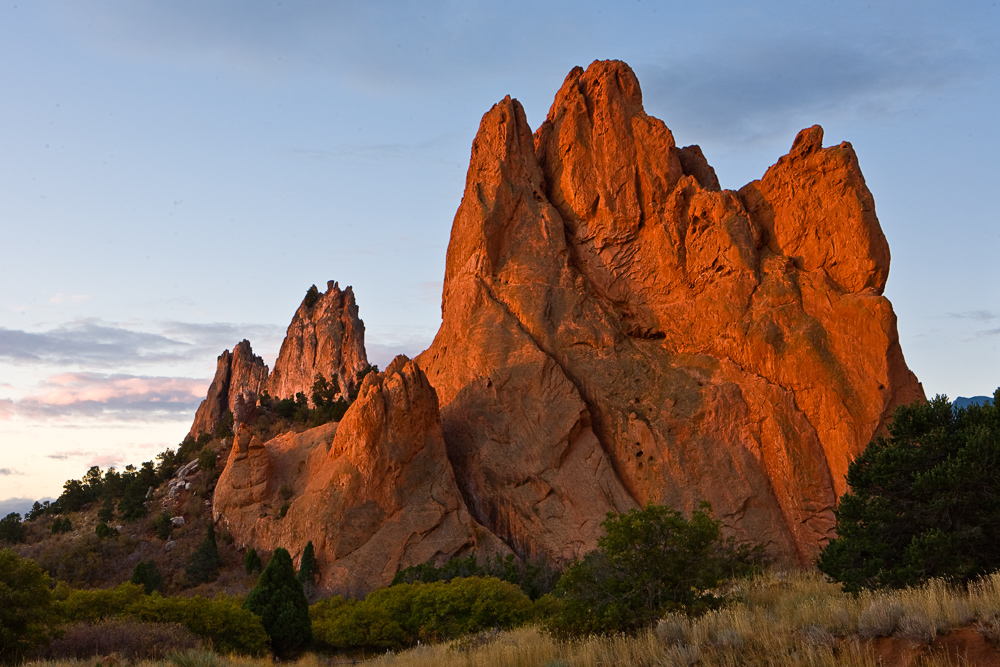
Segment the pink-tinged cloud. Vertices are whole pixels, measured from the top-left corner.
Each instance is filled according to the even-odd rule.
[[[11,419],[16,412],[16,406],[13,400],[9,399],[0,399],[0,420],[4,420]]]
[[[192,378],[119,375],[109,375],[94,373],[67,373],[50,377],[41,385],[40,390],[10,404],[7,409],[14,414],[29,417],[87,416],[133,420],[179,419],[191,414],[205,396],[208,380]]]

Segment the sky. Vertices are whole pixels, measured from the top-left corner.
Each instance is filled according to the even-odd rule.
[[[610,57],[629,62],[641,82],[646,112],[667,122],[679,145],[699,144],[726,188],[739,189],[787,152],[798,129],[820,123],[828,146],[849,140],[856,150],[893,255],[886,293],[895,308],[904,356],[930,396],[991,395],[1000,383],[1000,285],[994,271],[1000,252],[1000,222],[994,197],[1000,178],[1000,15],[996,2],[719,1],[697,2],[377,2],[226,0],[0,1],[0,515],[58,495],[65,480],[82,477],[88,468],[138,464],[182,440],[212,377],[217,354],[246,337],[271,365],[292,315],[310,285],[336,280],[355,289],[372,362],[384,366],[396,353],[417,354],[430,343],[440,322],[441,284],[450,225],[462,194],[471,144],[483,113],[508,94],[522,101],[532,128],[539,125],[570,68]]]

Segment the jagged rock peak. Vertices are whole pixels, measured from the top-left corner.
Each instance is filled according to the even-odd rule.
[[[904,362],[891,305],[881,294],[889,264],[888,248],[851,144],[823,148],[819,126],[800,132],[790,153],[739,192],[723,189],[699,147],[678,148],[667,125],[645,113],[638,81],[627,64],[610,60],[569,72],[545,120],[533,135],[518,101],[506,97],[485,114],[472,147],[466,190],[452,227],[443,290],[441,327],[431,347],[416,359],[440,397],[443,432],[458,484],[473,516],[521,553],[564,558],[582,554],[595,543],[605,513],[655,501],[688,512],[707,499],[732,536],[764,542],[779,561],[806,563],[833,532],[833,506],[845,487],[846,466],[884,425],[894,406],[923,397],[923,390]]]
[[[336,281],[328,281],[326,293],[320,293],[314,285],[310,288],[290,323],[272,372],[266,386],[267,391],[276,398],[290,398],[300,391],[309,397],[317,374],[321,374],[328,380],[336,378],[343,394],[354,388],[358,372],[367,368],[368,362],[364,342],[365,329],[360,317],[352,288],[348,286],[342,291]]]
[[[209,387],[206,398],[199,407],[189,433],[189,437],[196,437],[203,433],[212,433],[227,413],[234,411],[239,394],[256,396],[263,388],[268,376],[268,368],[261,357],[254,355],[250,342],[245,339],[233,347],[232,353],[227,349],[218,358],[215,376]]]
[[[384,372],[367,374],[356,399],[339,424],[328,424],[300,433],[287,433],[264,443],[238,430],[229,462],[216,487],[213,505],[216,519],[224,521],[238,542],[266,549],[285,546],[296,555],[312,539],[322,576],[319,584],[322,590],[359,593],[389,584],[398,569],[475,550],[484,555],[509,552],[500,541],[472,519],[457,487],[442,435],[436,394],[418,365],[401,355]]]

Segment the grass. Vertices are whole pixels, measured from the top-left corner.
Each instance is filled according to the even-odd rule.
[[[568,667],[690,665],[717,667],[800,665],[812,667],[873,667],[900,664],[940,667],[974,664],[936,650],[911,651],[908,663],[877,656],[874,647],[879,642],[908,647],[925,647],[950,629],[974,627],[992,645],[1000,639],[1000,572],[959,590],[937,580],[921,587],[891,592],[866,592],[856,596],[847,595],[817,573],[772,573],[730,585],[725,592],[731,601],[727,606],[696,618],[670,613],[656,626],[634,636],[588,637],[566,642],[558,641],[534,625],[504,632],[484,632],[447,644],[420,646],[410,650],[385,654],[364,663],[373,667]],[[271,660],[227,657],[195,650],[172,654],[165,660],[136,663],[145,667],[265,667]],[[349,659],[308,654],[294,664],[301,667],[351,663]],[[41,667],[95,667],[96,658],[89,661],[56,661],[32,664]]]

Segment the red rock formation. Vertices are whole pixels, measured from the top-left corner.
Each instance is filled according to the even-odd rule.
[[[227,349],[218,357],[216,374],[209,388],[206,398],[198,408],[189,436],[196,437],[203,433],[212,433],[228,411],[232,411],[238,396],[242,393],[258,395],[263,387],[268,375],[268,368],[260,357],[254,355],[250,344],[246,339],[235,346],[232,353]]]
[[[309,540],[313,541],[321,573],[321,589],[362,592],[390,583],[397,569],[478,549],[479,553],[509,552],[500,541],[472,519],[456,485],[442,434],[436,393],[421,370],[410,360],[400,355],[381,373],[367,375],[357,398],[339,424],[328,424],[300,433],[287,433],[263,443],[244,425],[240,425],[226,467],[216,487],[213,504],[215,520],[224,522],[238,542],[269,550],[282,546],[299,555]]]
[[[326,379],[337,378],[341,389],[345,394],[355,387],[357,374],[368,366],[364,342],[364,325],[359,316],[352,288],[348,286],[342,292],[336,282],[330,280],[325,294],[317,294],[314,287],[303,301],[292,319],[266,387],[267,391],[276,398],[289,398],[302,391],[309,398],[317,374],[323,374]]]
[[[739,192],[722,189],[698,146],[679,149],[665,124],[644,113],[638,81],[624,62],[595,62],[585,72],[578,67],[567,76],[543,125],[532,135],[519,102],[508,97],[485,114],[473,145],[465,192],[449,243],[442,304],[443,323],[431,347],[417,359],[441,398],[443,431],[457,479],[474,517],[522,553],[563,557],[593,548],[604,513],[655,501],[688,511],[706,499],[734,536],[764,543],[783,562],[808,562],[830,534],[847,464],[882,426],[896,404],[923,398],[923,390],[902,359],[891,305],[882,295],[890,256],[853,149],[846,143],[824,150],[818,126],[801,132],[788,155]]]

